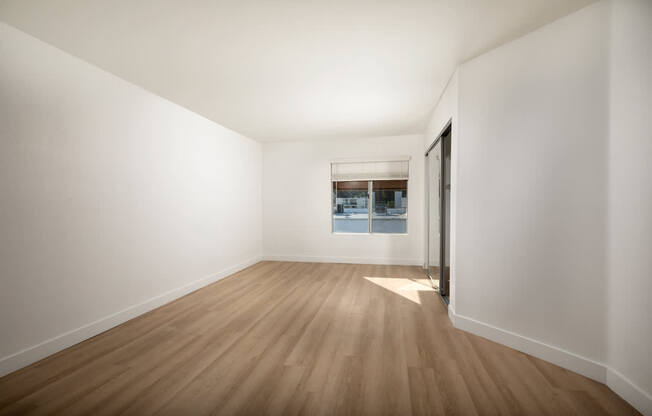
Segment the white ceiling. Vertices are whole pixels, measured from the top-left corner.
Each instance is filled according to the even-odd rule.
[[[593,2],[589,0],[324,0],[191,1],[169,0],[4,0],[0,4],[0,19],[49,43],[236,131],[261,141],[323,139],[420,133],[430,112],[454,69],[459,63]]]

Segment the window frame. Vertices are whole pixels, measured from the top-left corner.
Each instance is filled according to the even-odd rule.
[[[406,179],[402,179],[406,181],[406,214],[405,227],[406,231],[403,233],[379,232],[372,232],[374,199],[373,190],[373,179],[364,180],[368,183],[368,199],[367,203],[368,215],[368,227],[367,232],[362,232],[358,233],[354,232],[338,232],[334,230],[334,213],[336,198],[333,198],[333,184],[336,182],[348,182],[346,181],[335,181],[331,179],[329,183],[330,187],[329,189],[331,202],[330,213],[331,235],[384,235],[405,236],[409,234],[409,209],[410,205],[409,188],[409,177]],[[374,179],[377,181],[381,181],[384,179]],[[385,179],[389,181],[393,179]]]

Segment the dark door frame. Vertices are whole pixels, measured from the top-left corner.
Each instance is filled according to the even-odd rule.
[[[445,202],[445,168],[446,170],[444,154],[446,142],[451,140],[452,128],[452,119],[449,119],[445,126],[440,132],[435,140],[429,147],[425,154],[426,159],[432,150],[441,142],[440,150],[440,179],[439,190],[440,196],[439,200],[440,218],[439,231],[440,229],[439,272],[439,294],[448,306],[449,300],[449,293],[445,291],[446,286],[444,281],[445,255],[447,248],[445,247],[446,229],[445,225],[446,217],[449,214],[446,209]],[[429,203],[430,198],[428,198],[428,222],[430,222],[431,213]],[[429,260],[428,258],[427,271],[428,277],[432,279],[429,272]],[[429,231],[430,224],[427,225]],[[428,249],[428,257],[429,255],[429,247]],[[429,181],[430,177],[426,179]]]

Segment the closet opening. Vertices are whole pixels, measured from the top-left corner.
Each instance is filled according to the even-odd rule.
[[[427,196],[426,200],[427,224],[427,247],[426,272],[434,288],[438,291],[444,301],[448,306],[450,293],[450,238],[451,186],[451,122],[449,121],[446,126],[438,136],[425,154],[426,165]]]

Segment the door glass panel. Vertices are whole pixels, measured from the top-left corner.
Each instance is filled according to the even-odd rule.
[[[440,162],[441,148],[441,143],[439,143],[428,153],[428,174],[428,238],[428,274],[431,278],[434,284],[438,287],[439,277],[440,249],[440,188],[441,166]]]
[[[442,268],[442,294],[449,298],[450,282],[450,233],[451,193],[451,137],[450,132],[443,138],[443,153],[444,175],[443,180],[444,184],[443,189],[443,212],[442,219],[444,239],[443,255],[444,259],[444,264]]]

